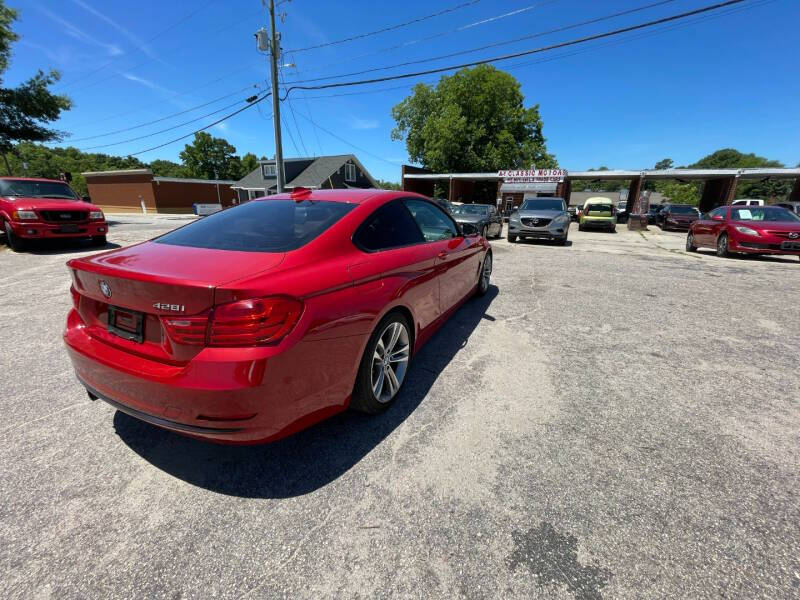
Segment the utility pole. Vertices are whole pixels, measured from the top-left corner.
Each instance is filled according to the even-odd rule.
[[[281,194],[284,190],[284,170],[282,146],[280,114],[280,102],[278,92],[278,62],[280,55],[280,34],[276,34],[275,24],[274,0],[269,0],[269,8],[271,35],[270,36],[270,67],[275,145],[276,175],[277,177],[277,192]]]

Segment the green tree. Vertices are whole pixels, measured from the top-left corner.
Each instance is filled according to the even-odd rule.
[[[150,168],[155,176],[170,177],[184,177],[184,167],[180,164],[169,160],[161,159],[154,159],[149,165]]]
[[[697,206],[699,202],[699,185],[695,183],[682,183],[672,180],[658,181],[656,187],[659,192],[663,194],[666,199],[673,203],[680,204],[685,204]]]
[[[58,119],[62,111],[67,110],[71,107],[71,101],[67,96],[54,94],[48,88],[60,79],[59,73],[53,69],[46,74],[40,70],[36,75],[14,88],[0,87],[0,152],[3,156],[8,174],[13,173],[6,153],[13,150],[16,143],[23,141],[40,142],[61,140],[65,134],[46,126]],[[11,50],[11,44],[19,38],[11,29],[11,25],[17,17],[16,11],[5,6],[4,0],[0,0],[0,78],[8,66]]]
[[[380,189],[393,190],[401,190],[401,184],[396,182],[389,181],[380,179],[377,179],[376,181]]]
[[[13,21],[17,19],[18,14],[15,10],[5,6],[3,0],[0,0],[0,75],[7,69],[11,52],[10,48],[13,43],[19,39],[18,35],[12,31],[11,26]]]
[[[659,170],[664,170],[668,169],[673,168],[674,163],[671,158],[666,158],[659,161],[654,165],[654,169]]]
[[[237,149],[223,138],[215,138],[205,132],[197,132],[192,144],[187,144],[184,149],[179,155],[183,164],[185,176],[189,177],[207,179],[239,179],[241,172],[241,159],[235,154]]]
[[[689,167],[694,168],[701,168],[705,169],[722,168],[783,168],[785,165],[779,161],[765,158],[752,153],[745,154],[731,148],[724,148],[704,157]],[[790,193],[792,186],[792,180],[739,180],[737,187],[736,198],[754,198],[769,199],[773,201],[783,199]]]
[[[393,140],[405,139],[410,160],[436,172],[488,172],[502,169],[534,166],[546,168],[556,166],[555,158],[547,152],[542,121],[537,104],[526,109],[519,82],[512,76],[486,64],[472,68],[465,68],[450,76],[443,76],[436,86],[417,84],[413,89],[413,94],[392,108],[392,114],[397,126],[390,133]]]
[[[628,187],[628,182],[621,180],[599,180],[577,180],[572,182],[572,191],[586,191],[609,192],[615,192]],[[599,166],[601,167],[587,169],[591,172],[600,171],[606,171],[611,170],[606,166]]]
[[[241,169],[240,178],[243,177],[259,167],[259,161],[255,154],[248,152],[241,159]]]

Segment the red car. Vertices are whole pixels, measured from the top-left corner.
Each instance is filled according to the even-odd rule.
[[[107,224],[102,211],[90,203],[83,201],[66,183],[57,180],[9,177],[0,177],[0,226],[5,232],[7,244],[15,251],[25,250],[27,240],[65,238],[90,238],[95,245],[106,245]]]
[[[465,236],[450,216],[426,197],[402,192],[297,189],[290,194],[270,196],[213,214],[148,242],[69,261],[74,308],[68,314],[64,339],[77,376],[92,398],[101,398],[120,410],[149,423],[192,436],[229,443],[254,443],[277,440],[349,407],[373,414],[383,411],[396,399],[412,356],[444,321],[470,296],[488,291],[493,256],[487,240],[476,235]]]
[[[778,206],[721,206],[704,215],[691,225],[686,242],[686,251],[691,252],[703,247],[716,249],[718,256],[725,257],[735,253],[785,255],[800,255],[800,217]]]

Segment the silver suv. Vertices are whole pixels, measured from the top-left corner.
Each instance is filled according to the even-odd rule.
[[[570,218],[564,199],[555,197],[539,197],[524,200],[520,208],[510,215],[507,238],[509,242],[514,243],[518,238],[527,239],[525,238],[555,240],[562,245],[566,244],[569,232]]]

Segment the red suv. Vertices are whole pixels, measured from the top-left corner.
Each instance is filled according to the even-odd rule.
[[[726,257],[736,253],[782,255],[800,255],[800,217],[781,207],[773,206],[721,206],[704,215],[691,225],[686,242],[686,250],[692,252],[701,247],[714,248],[719,256]]]
[[[5,232],[7,244],[14,251],[24,250],[27,241],[37,239],[72,238],[91,238],[94,245],[106,245],[107,225],[102,211],[91,203],[85,202],[65,183],[57,180],[44,179],[1,177],[0,182],[0,226]]]

